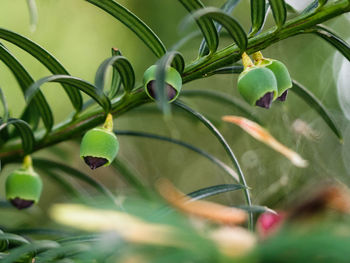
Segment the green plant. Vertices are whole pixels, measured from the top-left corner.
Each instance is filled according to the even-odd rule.
[[[118,49],[112,47],[112,54],[98,66],[93,84],[82,78],[71,76],[66,68],[50,53],[32,40],[5,28],[0,28],[0,38],[6,42],[0,45],[0,59],[14,76],[25,98],[25,106],[16,118],[1,88],[0,97],[3,108],[0,126],[0,156],[2,167],[7,167],[33,155],[34,168],[43,176],[51,179],[67,193],[69,199],[86,205],[58,206],[51,210],[51,217],[60,223],[77,228],[71,232],[59,227],[57,231],[31,228],[26,230],[9,228],[0,234],[0,241],[5,240],[0,258],[4,262],[18,262],[23,259],[38,262],[183,262],[272,262],[289,243],[296,247],[297,259],[311,256],[303,250],[305,240],[310,250],[327,253],[323,258],[332,261],[332,252],[322,251],[312,237],[319,237],[323,245],[328,246],[330,241],[339,242],[339,246],[334,245],[337,255],[337,262],[342,262],[343,248],[350,243],[349,238],[338,237],[336,225],[328,240],[324,236],[324,229],[328,229],[328,222],[315,230],[302,231],[299,237],[292,227],[267,243],[256,245],[257,236],[247,231],[254,231],[256,217],[261,213],[273,211],[265,206],[266,201],[251,197],[251,192],[256,193],[249,186],[255,174],[239,162],[246,144],[234,148],[219,127],[221,121],[213,114],[203,113],[188,106],[193,102],[190,97],[196,96],[230,105],[230,109],[260,123],[267,111],[261,112],[253,106],[269,107],[274,99],[284,100],[288,90],[296,94],[317,113],[341,142],[342,130],[329,109],[309,90],[290,77],[287,68],[277,60],[263,59],[259,52],[296,35],[313,34],[325,40],[349,60],[350,46],[331,30],[321,24],[350,12],[350,0],[314,1],[302,12],[295,11],[284,0],[250,0],[251,27],[249,34],[231,13],[240,0],[223,0],[221,8],[204,6],[199,0],[178,0],[189,13],[182,21],[184,32],[196,22],[197,27],[194,31],[179,38],[173,48],[167,48],[159,37],[138,17],[115,0],[86,0],[85,2],[109,14],[122,23],[138,37],[155,57],[156,62],[143,61],[145,56],[129,59]],[[195,202],[191,207],[168,198],[174,206],[185,212],[191,209],[209,214],[213,208],[223,211],[236,209],[247,214],[247,223],[240,228],[226,227],[217,222],[210,224],[200,221],[205,227],[194,226],[186,215],[172,211],[154,189],[137,176],[129,166],[131,161],[118,156],[119,144],[116,135],[140,137],[169,142],[191,150],[215,164],[232,182],[203,188],[188,194],[192,199],[185,202]],[[80,155],[92,170],[101,166],[111,166],[108,171],[119,171],[128,186],[124,193],[128,199],[123,203],[120,193],[101,183],[75,166],[74,158],[67,153],[59,154],[55,145],[82,137]],[[25,206],[38,202],[41,191],[41,180],[29,165],[23,170],[17,170],[7,178],[6,197],[19,208],[24,205],[13,200],[17,198],[29,201]],[[200,139],[204,148],[210,141],[221,146],[227,156],[216,157],[197,147],[178,138],[174,127],[179,127],[178,131],[200,137],[200,133],[176,124],[173,116],[183,112],[194,122],[200,122],[217,140]],[[163,120],[171,132],[171,137],[144,132],[115,130],[112,117],[151,114],[150,126],[157,120]],[[75,110],[59,124],[55,122],[53,107],[41,90],[45,83],[57,83],[56,89],[63,88]],[[220,92],[216,89],[187,89],[186,85],[208,82],[211,75],[220,78],[222,74],[229,75],[230,81],[238,75],[237,89],[249,104],[236,97]],[[27,68],[8,47],[8,42],[18,47],[40,62],[52,75],[38,79],[32,77]],[[234,192],[243,192],[244,206],[239,196],[232,205],[235,209],[213,205],[209,203],[197,203],[193,200]],[[186,43],[193,43],[199,36],[202,40],[194,60],[179,52]],[[187,169],[187,164],[177,163],[182,158],[181,154],[167,155],[167,149],[162,159],[155,159],[159,166],[176,164]],[[32,29],[37,21],[35,0],[29,0]],[[272,112],[281,123],[289,117],[284,107]],[[135,149],[126,143],[120,145],[120,151],[141,152],[142,145]],[[153,63],[144,73],[143,83],[137,72],[139,67],[130,62],[137,60],[142,69]],[[265,30],[265,23],[270,9],[275,23]],[[305,182],[297,179],[289,184],[292,192]],[[26,239],[26,234],[34,235],[39,233],[44,234],[46,239]],[[82,187],[66,177],[67,175],[85,182]],[[79,156],[74,141],[70,141],[73,156]],[[271,166],[281,162],[281,168],[285,166],[283,160],[272,158]],[[288,199],[281,190],[273,199]],[[57,154],[54,158],[38,158],[40,154]],[[168,189],[159,191],[166,197],[172,192]],[[156,155],[157,146],[151,146],[152,158]],[[294,171],[294,166],[289,166],[277,175],[289,170]],[[292,134],[288,138],[290,144],[296,144]],[[24,187],[17,182],[31,179]],[[211,111],[212,107],[209,102],[203,111]],[[3,209],[8,209],[8,202],[1,202]],[[266,143],[277,143],[262,136]],[[223,162],[220,158],[228,158],[230,165]],[[111,231],[111,236],[103,235],[103,231]],[[226,238],[238,236],[238,242]],[[86,184],[95,189],[83,190]],[[255,66],[250,60],[248,55],[253,55]],[[154,128],[158,129],[163,123],[157,122]],[[109,82],[108,74],[110,67],[112,78]],[[155,111],[152,107],[154,99],[157,106]],[[257,196],[266,190],[258,189]],[[297,246],[298,238],[302,239],[301,245]],[[187,45],[193,53],[193,45]],[[61,161],[53,161],[58,155]],[[153,167],[146,162],[142,166]],[[288,107],[289,100],[282,105]],[[251,129],[253,134],[261,132]],[[283,134],[294,132],[283,130]],[[104,123],[103,128],[95,128]],[[245,244],[239,240],[249,240]]]

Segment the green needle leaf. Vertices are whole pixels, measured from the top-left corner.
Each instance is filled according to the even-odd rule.
[[[238,183],[239,179],[237,175],[231,168],[221,161],[215,157],[200,149],[192,145],[185,142],[164,136],[154,134],[150,133],[141,132],[129,131],[115,131],[116,135],[121,135],[134,136],[138,137],[149,138],[164,141],[172,143],[186,148],[201,155],[218,166],[221,169],[236,181],[237,181]]]
[[[166,53],[166,49],[164,45],[155,33],[141,20],[137,16],[121,5],[116,2],[112,0],[85,0],[88,2],[100,8],[110,14],[121,22],[136,34],[151,50],[156,56],[160,58]]]
[[[24,109],[23,113],[21,115],[20,119],[24,120],[25,121],[29,124],[31,125],[33,131],[37,130],[40,120],[40,116],[36,107],[32,107],[33,102],[32,102],[28,104],[27,105]],[[11,135],[15,135],[17,134],[13,134]]]
[[[329,127],[339,139],[341,141],[343,140],[341,132],[336,123],[333,119],[330,114],[325,107],[313,94],[300,84],[298,82],[294,81],[293,82],[293,86],[291,90],[292,91],[294,92],[304,100],[311,107],[316,111],[319,113],[319,114],[327,124]]]
[[[350,45],[345,41],[338,36],[331,30],[326,27],[322,25],[318,25],[313,28],[304,32],[309,33],[313,33],[322,38],[332,45],[333,46],[340,52],[350,61]]]
[[[8,240],[11,245],[16,245],[16,246],[20,245],[29,244],[30,242],[28,240],[21,236],[15,234],[7,233],[1,233],[0,238],[0,240]]]
[[[92,247],[87,244],[78,243],[74,244],[70,244],[53,248],[43,252],[35,259],[35,263],[60,262],[55,259],[61,258],[63,257],[68,258],[73,255],[75,256],[81,254],[85,252],[91,251]],[[67,261],[70,262],[75,262],[73,261]]]
[[[245,188],[243,185],[239,184],[220,184],[222,185],[217,185],[204,188],[194,191],[188,194],[187,195],[191,197],[191,201],[203,199],[209,197],[223,193],[233,191],[240,190]]]
[[[219,40],[218,34],[215,26],[212,20],[206,17],[202,17],[196,16],[194,17],[196,21],[196,22],[200,29],[204,37],[210,52],[211,53],[215,52],[216,51],[218,46]],[[184,7],[191,13],[195,13],[196,11],[200,10],[205,7],[204,6],[199,0],[179,0]],[[185,26],[189,24],[190,24],[189,18],[193,16],[189,16],[188,18],[185,18],[184,23]]]
[[[34,83],[34,81],[30,74],[26,70],[20,62],[11,54],[7,48],[0,44],[0,58],[7,66],[11,70],[20,86],[23,93],[25,93],[30,85]],[[36,94],[34,98],[34,105],[38,110],[43,121],[47,131],[51,131],[53,124],[53,116],[49,105],[41,91]],[[32,104],[29,104],[28,107],[32,107]]]
[[[3,108],[3,122],[7,122],[8,117],[9,119],[8,105],[4,94],[1,88],[0,89],[0,100],[2,104]]]
[[[249,35],[254,36],[262,27],[264,23],[266,10],[265,5],[266,0],[252,0],[250,1],[251,9],[251,19],[252,27],[251,31]]]
[[[184,104],[177,101],[176,102],[175,100],[174,105],[184,110],[188,113],[195,117],[205,125],[209,130],[218,140],[225,150],[230,159],[237,170],[240,181],[240,183],[246,187],[244,190],[246,201],[249,206],[251,206],[251,202],[250,195],[246,181],[237,159],[223,136],[215,126],[206,118],[203,115]],[[249,228],[252,229],[253,227],[253,220],[252,213],[250,213],[249,218]]]
[[[47,51],[37,44],[26,38],[14,32],[1,28],[0,29],[0,38],[10,42],[15,45],[24,50],[34,57],[39,61],[53,74],[58,74],[69,75],[69,73],[57,59]],[[82,108],[83,101],[79,90],[73,88],[64,84],[63,86],[68,96],[71,101],[74,108],[79,112]]]
[[[227,31],[233,39],[242,52],[247,48],[247,44],[248,42],[247,37],[241,25],[231,16],[227,14],[221,10],[217,8],[211,7],[207,7],[209,8],[204,8],[199,10],[192,14],[197,19],[203,17],[207,17],[216,21],[222,25]]]
[[[298,12],[294,7],[287,3],[286,4],[286,8],[288,13],[295,14],[299,13]]]
[[[251,205],[253,206],[238,205],[240,206],[234,206],[234,207],[245,210],[245,211],[253,213],[263,213],[268,212],[274,214],[278,214],[275,211],[265,206]]]
[[[118,71],[114,66],[113,69],[111,85],[110,91],[108,95],[109,98],[112,99],[117,96],[118,92],[120,91],[121,85],[121,78]],[[112,56],[122,56],[122,55],[119,49],[115,48],[112,48]]]
[[[110,101],[106,95],[104,94],[102,89],[98,89],[92,84],[84,80],[79,78],[66,75],[54,75],[52,76],[45,77],[32,84],[26,92],[25,96],[27,101],[30,102],[33,97],[40,91],[40,86],[48,82],[54,82],[63,83],[69,85],[78,89],[82,91],[88,95],[98,103],[105,111],[107,114],[110,110],[111,106]]]
[[[173,56],[171,64],[172,68],[173,67],[181,74],[183,73],[185,66],[185,62],[183,56],[180,52],[176,51],[172,51]]]
[[[9,118],[7,122],[0,125],[0,131],[6,127],[7,126],[11,124],[16,128],[20,135],[22,141],[22,145],[24,153],[27,154],[31,153],[34,145],[35,144],[35,140],[33,132],[30,127],[28,123],[20,119],[10,118]]]
[[[9,117],[8,107],[6,99],[4,94],[1,88],[0,89],[0,100],[2,104],[3,108],[3,114],[2,121],[0,117],[1,122],[2,122],[6,123]],[[9,133],[7,127],[7,125],[5,128],[1,130],[0,135],[0,148],[9,138]],[[1,169],[1,163],[0,165],[0,171]]]
[[[286,20],[287,16],[287,9],[284,0],[269,0],[269,4],[270,4],[275,22],[276,22],[277,28],[281,28],[284,24]]]
[[[207,76],[209,76],[217,74],[239,74],[243,71],[244,67],[241,65],[232,65],[234,66],[229,66],[217,69],[207,74]]]
[[[320,8],[321,7],[327,3],[329,1],[327,0],[318,0],[318,4]]]
[[[105,82],[105,78],[107,73],[108,67],[111,66],[118,71],[120,77],[124,87],[124,89],[126,93],[130,93],[134,87],[135,83],[135,76],[134,71],[131,64],[125,57],[121,56],[114,56],[110,58],[108,58],[102,62],[97,71],[95,77],[95,85],[98,90],[102,90],[103,92]]]
[[[38,19],[38,13],[36,4],[35,0],[27,0],[28,10],[29,8],[30,19],[30,23],[31,31],[35,31],[37,25]]]
[[[44,240],[42,241],[37,241],[34,243],[26,244],[19,247],[11,250],[11,252],[7,257],[3,258],[1,262],[4,263],[8,263],[19,262],[18,260],[24,256],[27,255],[32,257],[35,253],[39,253],[50,249],[59,247],[60,246],[57,242],[49,240]]]
[[[231,14],[233,10],[240,1],[241,0],[227,0],[224,4],[220,9],[227,14]],[[202,56],[209,54],[209,50],[207,45],[205,39],[203,39],[199,50],[199,55]],[[222,25],[216,22],[214,24],[219,35],[220,31],[221,33]]]
[[[299,14],[304,15],[310,13],[315,10],[316,10],[319,4],[319,1],[318,0],[314,0]]]

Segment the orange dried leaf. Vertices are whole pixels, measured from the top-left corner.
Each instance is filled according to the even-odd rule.
[[[252,121],[242,117],[236,116],[223,116],[221,120],[228,122],[238,125],[240,127],[253,137],[258,140],[266,144],[275,150],[279,152],[291,161],[295,166],[305,168],[308,164],[308,162],[302,158],[299,154],[290,149],[279,142],[265,129],[256,123]]]
[[[184,212],[192,215],[207,219],[213,221],[217,223],[226,224],[241,224],[245,222],[247,217],[246,212],[240,209],[229,207],[212,202],[199,200],[193,201],[187,196],[175,188],[168,180],[163,179],[159,181],[157,186],[160,193],[167,201],[175,207]]]

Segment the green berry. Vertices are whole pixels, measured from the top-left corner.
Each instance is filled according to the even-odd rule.
[[[285,100],[289,89],[292,87],[292,80],[288,71],[287,67],[281,62],[277,60],[266,58],[265,59],[261,53],[262,52],[257,52],[253,54],[253,57],[255,62],[255,66],[261,67],[265,67],[269,69],[273,72],[275,76],[277,81],[278,95],[278,100],[283,101]]]
[[[118,152],[119,148],[119,143],[116,136],[113,132],[108,130],[104,128],[95,128],[88,131],[84,136],[81,143],[80,150],[80,156],[91,169],[95,169],[101,166],[108,166],[115,158]]]
[[[27,208],[38,202],[42,191],[42,181],[38,174],[31,168],[27,169],[21,168],[13,172],[7,177],[5,186],[6,190],[6,197],[13,205],[19,209]]]
[[[166,70],[165,82],[166,90],[166,94],[169,102],[171,102],[175,100],[178,96],[181,90],[182,84],[182,80],[181,76],[178,71],[171,67],[168,67]],[[150,98],[154,100],[155,100],[157,96],[156,93],[156,76],[157,66],[153,65],[146,70],[144,74],[144,85],[145,91]]]
[[[250,66],[245,69],[238,77],[238,91],[242,96],[250,105],[254,105],[266,108],[270,107],[272,102],[277,96],[278,92],[277,87],[277,81],[272,71],[266,68],[262,67]]]
[[[292,81],[290,75],[286,66],[281,62],[277,60],[269,59],[265,59],[264,57],[263,62],[258,63],[260,64],[258,65],[264,66],[269,69],[273,72],[275,76],[277,81],[278,95],[278,100],[285,101],[288,90],[292,87]]]

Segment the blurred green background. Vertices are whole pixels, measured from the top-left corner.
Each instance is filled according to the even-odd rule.
[[[278,59],[286,64],[293,78],[303,84],[317,96],[330,111],[341,127],[344,135],[344,144],[340,143],[324,122],[307,104],[290,91],[286,103],[274,103],[271,109],[252,109],[255,114],[279,141],[296,151],[310,163],[306,169],[296,168],[287,159],[261,143],[256,141],[236,126],[222,123],[219,118],[223,115],[242,115],[240,111],[230,106],[206,99],[184,98],[187,103],[201,112],[215,123],[230,144],[241,165],[251,189],[254,204],[280,208],[293,201],[298,192],[311,187],[322,180],[333,179],[349,184],[350,162],[350,126],[342,111],[337,98],[337,78],[341,59],[332,47],[314,35],[303,35],[284,40],[262,51],[264,56]],[[138,38],[122,24],[104,12],[82,0],[37,0],[39,19],[35,32],[30,30],[28,8],[25,0],[2,0],[0,4],[0,26],[26,36],[46,49],[56,57],[72,75],[93,82],[96,70],[101,62],[110,55],[112,47],[117,47],[132,63],[136,74],[137,84],[141,85],[144,70],[156,62],[156,58]],[[169,177],[182,191],[187,192],[215,184],[232,183],[231,178],[201,156],[175,145],[148,139],[119,136],[121,147],[119,158],[127,163],[144,183],[152,187],[159,177]],[[150,110],[153,106],[147,105],[117,118],[115,124],[117,129],[143,131],[164,135],[191,143],[229,164],[229,160],[220,144],[203,125],[184,114],[174,113],[171,120],[165,121],[159,111]],[[146,22],[169,48],[195,29],[195,25],[183,32],[179,32],[179,25],[187,13],[177,0],[120,0],[121,3]],[[51,158],[71,165],[94,177],[106,185],[114,192],[122,195],[130,192],[130,188],[116,171],[111,168],[90,171],[78,157],[79,146],[77,141],[67,142],[38,152],[33,155]],[[40,171],[44,180],[45,188],[39,206],[21,214],[11,209],[1,210],[0,224],[20,225],[34,214],[39,215],[34,222],[39,225],[45,221],[45,209],[50,203],[70,200],[68,196]],[[0,62],[0,85],[6,96],[13,117],[20,117],[24,104],[23,96],[14,78],[4,64]],[[186,84],[183,89],[214,89],[239,98],[236,88],[237,76],[219,75]],[[65,120],[73,109],[62,88],[54,84],[44,86],[43,91],[52,107],[56,123]],[[50,74],[44,67],[23,51],[4,41],[5,45],[14,53],[36,80]],[[250,25],[249,1],[242,0],[232,13],[248,32]],[[342,16],[326,23],[345,39],[350,37],[348,17]],[[179,50],[184,54],[187,63],[196,58],[201,38],[196,38]],[[211,199],[226,204],[242,204],[242,193],[229,193]],[[0,174],[0,196],[4,198],[4,181],[7,175],[15,166],[10,164]],[[225,1],[202,1],[208,6],[221,6]],[[299,130],[293,125],[297,119],[303,122],[303,129]],[[223,48],[230,43],[229,38],[223,38],[220,44]],[[274,22],[270,14],[265,28],[269,28]],[[89,191],[85,185],[76,185],[83,191]]]

